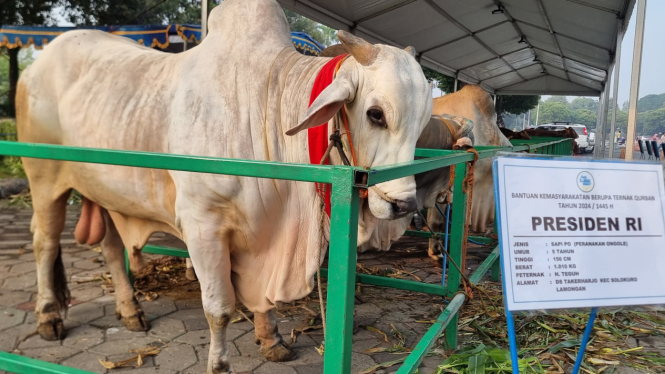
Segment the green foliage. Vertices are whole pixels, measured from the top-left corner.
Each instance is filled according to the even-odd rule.
[[[591,110],[582,108],[583,109],[578,109],[573,111],[574,118],[573,122],[584,125],[588,128],[595,128],[596,126],[597,117],[596,112]]]
[[[640,113],[659,109],[665,107],[665,93],[657,95],[651,94],[652,95],[647,95],[639,99],[637,107],[638,113]]]
[[[540,100],[540,96],[530,96],[512,95],[507,96],[498,96],[497,101],[497,108],[499,105],[498,101],[501,100],[501,106],[502,112],[504,112],[517,115],[525,113],[532,109],[536,108]]]
[[[8,177],[13,178],[24,178],[26,177],[20,157],[10,156],[0,156],[0,177],[4,178]],[[17,139],[16,135],[6,135],[9,134],[16,134],[16,123],[12,120],[5,120],[0,122],[0,140],[16,141]]]
[[[50,17],[51,8],[59,2],[57,1],[41,0],[6,0],[1,2],[0,23],[3,25],[49,25],[54,22]]]
[[[9,90],[9,58],[7,48],[1,48],[0,51],[0,116],[9,116],[9,96],[8,98]],[[22,72],[34,60],[32,48],[22,48],[19,54],[19,71]]]
[[[442,374],[448,372],[454,372],[460,374],[479,374],[501,372],[507,373],[512,371],[510,352],[504,349],[488,347],[481,343],[477,348],[468,349],[456,354],[452,355],[441,364],[439,365],[437,374]],[[530,357],[519,359],[518,364],[521,373],[544,373],[545,369],[541,365],[536,357]]]
[[[287,9],[283,9],[291,30],[291,31],[304,32],[308,34],[317,41],[325,46],[328,46],[339,43],[336,34],[336,30],[320,24],[312,20]]]
[[[570,103],[563,103],[559,101],[550,101],[549,99],[540,105],[539,124],[550,123],[556,121],[566,121],[575,122],[575,113],[570,107]]]
[[[582,97],[578,97],[573,100],[571,104],[571,109],[575,111],[582,109],[586,109],[591,111],[595,113],[598,109],[598,101],[591,98]]]
[[[65,11],[64,18],[75,25],[117,25],[187,23],[200,23],[201,15],[201,0],[65,0],[61,2]],[[208,9],[210,10],[222,1],[216,0],[208,2]]]
[[[552,96],[545,100],[546,103],[556,103],[569,104],[566,97],[564,96]]]

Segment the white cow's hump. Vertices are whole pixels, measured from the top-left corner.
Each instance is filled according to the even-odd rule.
[[[234,53],[241,54],[250,54],[255,51],[267,52],[270,48],[279,50],[292,45],[289,27],[282,9],[275,0],[228,0],[213,9],[209,16],[208,24],[210,37],[214,38],[217,45]]]

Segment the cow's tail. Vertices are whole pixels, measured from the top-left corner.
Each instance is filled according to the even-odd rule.
[[[58,249],[58,254],[55,260],[53,271],[53,288],[55,291],[55,296],[56,300],[60,306],[60,309],[67,311],[69,305],[71,300],[71,295],[70,291],[68,287],[65,268],[62,258],[62,250],[61,245]]]

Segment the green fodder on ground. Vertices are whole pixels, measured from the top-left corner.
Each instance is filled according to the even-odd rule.
[[[665,339],[665,315],[660,307],[644,307],[640,308],[601,308],[595,322],[581,371],[588,374],[610,374],[620,366],[635,368],[647,372],[665,372],[665,358],[662,353],[651,347],[642,345],[641,339]],[[508,333],[500,284],[488,282],[481,285],[487,294],[477,295],[460,310],[459,333],[462,343],[460,348],[440,364],[438,373],[512,373],[508,347]],[[545,314],[515,314],[515,327],[517,338],[520,373],[569,373],[575,361],[589,314],[589,310],[553,310]],[[482,295],[484,304],[479,300]]]

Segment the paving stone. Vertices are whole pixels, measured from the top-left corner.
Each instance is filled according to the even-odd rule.
[[[36,264],[33,262],[22,262],[24,263],[19,263],[14,265],[10,267],[9,273],[14,274],[23,274],[36,271]]]
[[[266,362],[256,369],[253,373],[258,374],[298,374],[294,368],[288,366],[281,363]]]
[[[314,347],[306,347],[304,348],[297,348],[293,349],[296,353],[296,359],[289,362],[282,363],[292,367],[307,365],[309,366],[323,363],[323,356],[320,355]],[[258,352],[258,348],[256,348],[256,354],[259,358],[263,356]],[[242,350],[240,350],[243,356]]]
[[[177,310],[175,303],[171,300],[164,297],[160,297],[156,299],[151,301],[144,301],[140,303],[142,309],[147,316],[149,320],[164,316]],[[201,314],[204,311],[199,310]],[[172,319],[174,317],[168,316]]]
[[[89,351],[110,356],[128,353],[130,349],[142,348],[147,346],[156,344],[161,345],[155,337],[137,337],[123,340],[109,341],[96,346],[89,349]]]
[[[182,321],[177,320],[168,318],[160,318],[150,322],[151,326],[148,332],[148,336],[153,336],[165,340],[171,340],[186,333],[187,331]]]
[[[7,308],[0,310],[0,330],[3,330],[13,326],[15,326],[24,322],[26,314],[24,311],[13,308]]]
[[[370,303],[365,303],[361,304],[355,305],[354,310],[354,317],[377,317],[381,315],[382,311],[379,307],[374,304]]]
[[[656,336],[650,336],[648,337],[642,337],[636,338],[640,346],[643,346],[647,348],[665,348],[665,338]]]
[[[85,250],[77,252],[76,255],[77,258],[90,259],[88,258],[99,257],[101,260],[101,254],[94,251],[87,249],[89,250]]]
[[[94,284],[86,284],[81,287],[71,290],[71,294],[72,298],[81,301],[89,301],[97,298],[103,295],[103,290],[99,284],[92,283]]]
[[[16,305],[28,302],[32,297],[32,293],[28,292],[19,291],[15,291],[0,289],[0,306],[16,306]]]
[[[204,330],[200,330],[187,332],[186,334],[182,335],[175,339],[175,341],[192,345],[205,345],[210,343],[210,336],[209,329]]]
[[[102,305],[97,304],[93,303],[83,303],[74,306],[69,309],[67,317],[68,320],[82,323],[86,323],[104,316],[104,311]]]
[[[91,299],[92,302],[104,304],[106,305],[111,304],[115,305],[116,303],[116,299],[115,294],[108,294],[92,300]]]
[[[232,367],[235,371],[239,373],[248,372],[252,373],[255,369],[265,362],[264,359],[258,359],[250,357],[238,356],[230,359]]]
[[[209,353],[210,345],[206,344],[207,345],[197,345],[193,346],[195,350],[200,361],[207,362]],[[227,342],[228,357],[240,356],[240,354],[233,342]]]
[[[112,315],[107,315],[89,322],[90,325],[104,329],[113,328],[124,329],[124,325],[123,325],[122,321],[117,319],[114,314],[110,314]],[[99,303],[95,305],[100,305]]]
[[[196,297],[198,298],[193,298],[180,300],[176,300],[175,303],[178,309],[178,310],[191,309],[201,309],[202,307],[202,301],[200,297]]]
[[[33,335],[23,341],[17,348],[21,350],[35,348],[41,348],[57,346],[61,345],[61,340],[52,341],[48,341],[43,339],[38,335]],[[23,336],[27,336],[27,334]]]
[[[310,365],[298,366],[294,367],[294,368],[298,374],[319,374],[323,373],[323,364],[318,364],[316,365]]]
[[[31,243],[32,239],[30,237],[29,239],[9,240],[4,240],[0,241],[0,249],[16,249],[20,248],[25,245]],[[5,226],[5,230],[17,230],[26,229],[26,227],[24,226],[9,225]]]
[[[11,259],[6,259],[0,260],[0,266],[9,266],[21,263],[23,263],[23,261],[13,258],[9,258]],[[0,253],[3,253],[2,249],[1,251],[0,249]]]
[[[282,335],[284,340],[289,344],[291,348],[296,348],[307,347],[316,346],[317,344],[311,336],[307,335],[299,335],[295,343],[292,343],[289,335]]]
[[[36,272],[32,272],[34,273],[29,273],[25,274],[15,277],[10,277],[5,280],[3,286],[5,289],[16,290],[25,290],[31,287],[36,285]]]
[[[180,373],[184,374],[198,374],[205,373],[207,368],[207,361],[199,361],[199,362],[192,366],[191,366]]]
[[[80,352],[80,351],[74,348],[59,345],[57,346],[38,348],[26,349],[21,351],[23,356],[25,356],[48,362],[58,363],[64,359],[72,356]]]
[[[100,364],[99,360],[106,360],[106,356],[92,353],[83,352],[66,359],[60,363],[62,365],[79,369],[94,373],[98,373],[102,374],[108,371]]]
[[[163,368],[179,371],[195,364],[198,360],[194,350],[190,345],[182,344],[175,345],[170,345],[163,349],[155,358],[156,364]]]
[[[173,370],[159,367],[142,367],[140,368],[134,369],[130,371],[127,371],[133,374],[177,374],[178,372]]]
[[[235,329],[239,330],[248,331],[253,330],[254,328],[253,324],[248,321],[244,319],[242,321],[230,324],[229,327]]]
[[[351,373],[358,373],[366,370],[376,365],[376,362],[369,355],[357,353],[352,353],[351,362]]]
[[[148,333],[144,331],[131,331],[126,328],[122,323],[120,327],[111,327],[105,330],[106,332],[106,341],[120,341],[130,339],[146,337],[148,336]],[[153,338],[156,340],[159,338]]]
[[[94,262],[89,259],[84,259],[76,261],[73,263],[73,267],[85,270],[94,270],[102,267],[103,265],[102,263],[98,263]]]
[[[62,342],[63,345],[81,349],[87,349],[103,342],[104,340],[104,331],[101,329],[86,325],[82,325],[68,330],[66,337]]]

